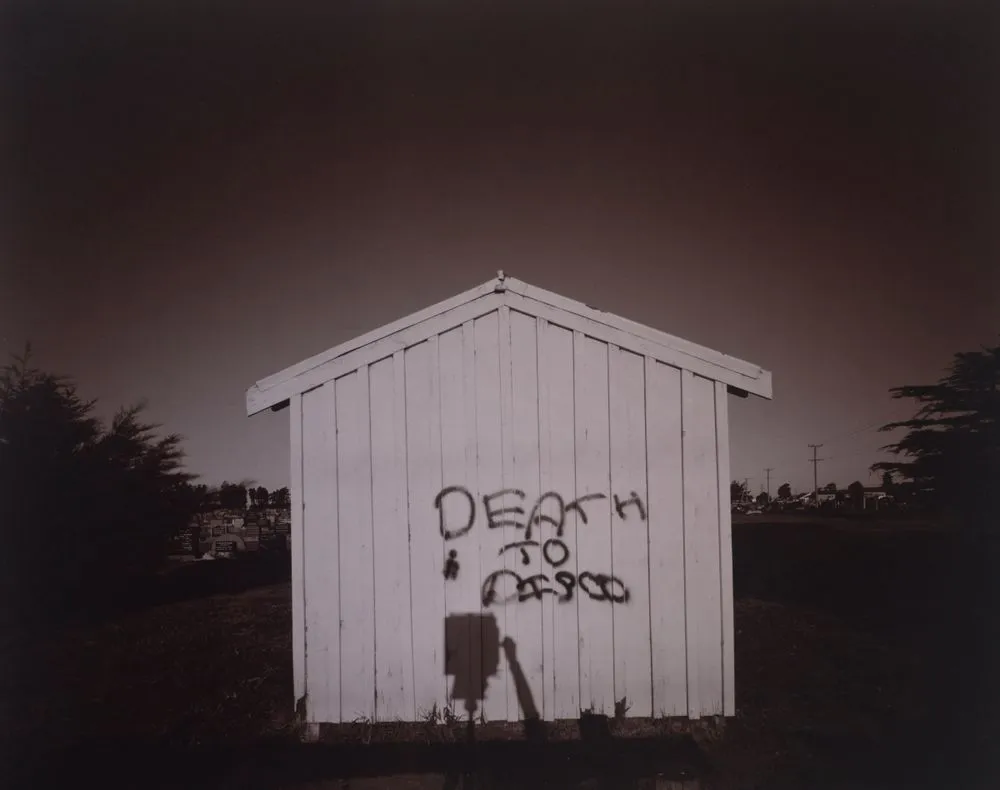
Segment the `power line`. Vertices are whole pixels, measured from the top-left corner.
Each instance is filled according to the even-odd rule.
[[[849,438],[859,434],[878,429],[887,424],[896,420],[890,418],[886,418],[846,433],[836,434],[828,438],[824,439],[823,443],[829,443]]]
[[[832,434],[828,437],[823,439],[823,443],[829,443],[871,430],[879,428],[884,425],[898,420],[899,418],[895,416],[887,416],[876,422],[842,433],[838,433]],[[768,434],[768,438],[773,441],[780,442],[789,441],[801,435],[801,431],[791,431],[779,434]]]
[[[843,434],[838,434],[824,440],[819,446],[832,443],[836,443],[842,440],[879,428],[888,421],[880,421]],[[868,448],[858,450],[847,453],[837,453],[833,456],[829,456],[823,459],[817,460],[828,460],[845,458],[871,452]],[[778,460],[783,463],[790,463],[794,461],[793,455],[782,455]],[[880,452],[880,448],[874,452]]]
[[[867,448],[844,453],[837,453],[832,456],[828,456],[825,460],[839,460],[856,457],[860,455],[876,455],[882,451],[878,450],[872,451]]]

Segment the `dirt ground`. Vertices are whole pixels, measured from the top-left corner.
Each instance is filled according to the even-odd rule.
[[[574,722],[550,728],[546,743],[527,743],[519,726],[485,728],[471,751],[461,725],[353,725],[332,729],[318,746],[299,743],[292,709],[289,584],[284,582],[160,603],[96,622],[41,629],[29,637],[7,631],[3,647],[4,670],[0,676],[0,743],[9,787],[50,787],[67,778],[96,777],[104,786],[185,787],[456,787],[465,769],[476,775],[475,786],[781,788],[790,787],[1000,787],[975,749],[955,752],[952,721],[935,694],[943,664],[933,646],[961,628],[951,610],[957,595],[941,592],[954,581],[950,539],[940,531],[805,521],[786,518],[734,525],[737,715],[720,731],[709,728],[677,734],[663,721],[611,721],[603,735],[581,739]],[[977,743],[982,730],[969,705],[958,711],[967,728],[958,743]],[[966,681],[952,673],[946,681],[957,692]]]

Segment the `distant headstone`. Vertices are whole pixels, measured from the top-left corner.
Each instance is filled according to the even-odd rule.
[[[220,541],[215,541],[214,546],[214,553],[217,555],[233,555],[236,551],[236,541],[230,540],[222,540]]]

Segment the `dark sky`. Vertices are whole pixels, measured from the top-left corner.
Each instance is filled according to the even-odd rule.
[[[326,348],[493,277],[496,270],[764,366],[774,372],[775,401],[732,399],[732,471],[758,489],[766,466],[775,467],[771,484],[811,485],[808,442],[825,442],[819,482],[864,480],[886,437],[869,428],[913,410],[888,398],[889,386],[937,380],[955,352],[995,341],[1000,330],[995,219],[997,85],[990,53],[998,37],[989,17],[962,3],[837,3],[763,4],[647,3],[672,10],[655,14],[626,3],[475,3],[107,2],[7,3],[2,13],[3,130],[0,331],[8,353],[32,341],[40,365],[73,375],[107,418],[118,405],[149,397],[149,417],[186,436],[189,467],[210,482],[248,477],[270,487],[288,484],[287,412],[245,417],[244,391],[252,382]]]

